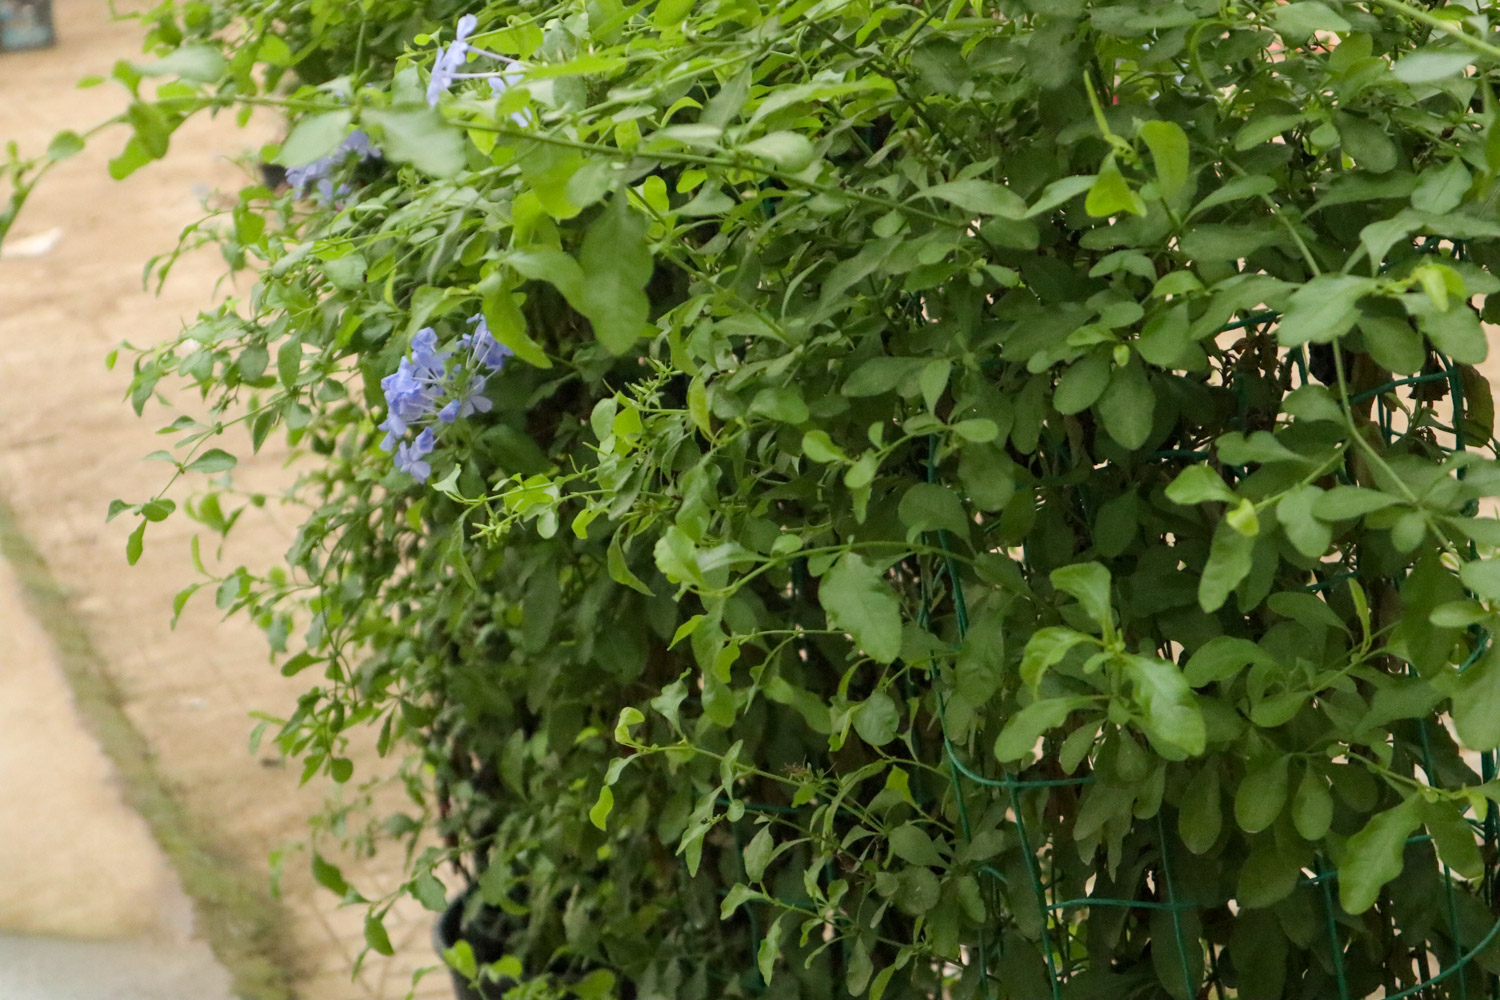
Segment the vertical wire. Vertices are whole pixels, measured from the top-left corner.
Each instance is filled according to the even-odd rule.
[[[1331,880],[1327,875],[1320,853],[1315,859],[1315,868],[1322,892],[1327,931],[1329,935],[1330,949],[1334,964],[1335,977],[1339,993],[1339,1000],[1351,1000],[1343,960],[1343,952],[1335,921],[1331,888]]]
[[[1453,940],[1455,960],[1463,953],[1452,874],[1447,863],[1441,863],[1449,922]],[[1418,719],[1418,726],[1421,742],[1424,769],[1429,783],[1435,781],[1426,719]],[[1460,963],[1458,975],[1458,995],[1461,1000],[1468,1000],[1466,967],[1467,963]],[[1419,956],[1422,961],[1421,979],[1425,980],[1430,978],[1425,968],[1425,951]],[[1465,830],[1469,828],[1465,823]]]
[[[1173,928],[1183,976],[1187,1000],[1192,1000],[1197,994],[1188,957],[1181,919],[1180,907],[1177,899],[1162,811],[1158,808],[1156,817],[1163,872]]]
[[[946,698],[940,687],[936,690],[940,724],[950,780],[955,797],[962,832],[966,842],[972,841],[972,826],[957,763],[948,734],[946,719]],[[953,569],[951,556],[946,555],[948,547],[946,532],[938,531],[939,543],[945,553],[945,567],[954,601],[957,633],[960,645],[966,636],[969,625],[966,606],[961,585]],[[992,1000],[988,962],[988,945],[986,928],[982,925],[978,931],[978,959],[982,1000]],[[929,627],[931,614],[930,583],[919,562],[921,601],[919,623],[925,631]],[[928,439],[927,482],[936,482],[937,437],[932,435]],[[1061,1000],[1053,977],[1053,1000]]]

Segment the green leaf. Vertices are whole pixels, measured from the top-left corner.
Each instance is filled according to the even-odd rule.
[[[739,152],[771,161],[779,170],[793,173],[803,170],[811,164],[816,155],[813,144],[803,135],[788,131],[778,131],[766,135],[738,147]]]
[[[959,479],[970,503],[977,509],[990,512],[1003,510],[1014,497],[1016,489],[1016,465],[1005,449],[997,445],[971,445],[963,448],[959,461]]]
[[[1372,280],[1355,275],[1319,275],[1303,285],[1291,295],[1277,327],[1278,340],[1285,347],[1296,347],[1308,342],[1328,343],[1343,335],[1358,318],[1358,300],[1375,288]]]
[[[77,133],[70,130],[63,130],[54,135],[46,150],[46,154],[49,160],[58,161],[71,157],[84,149],[84,140]]]
[[[1500,747],[1500,670],[1500,643],[1492,642],[1487,653],[1461,673],[1453,684],[1451,713],[1459,741],[1466,749],[1484,752]]]
[[[311,861],[311,867],[315,880],[321,885],[338,895],[343,896],[349,892],[349,888],[339,868],[326,860],[314,850]]]
[[[1425,362],[1427,353],[1422,338],[1406,319],[1391,316],[1364,314],[1357,322],[1367,351],[1378,364],[1395,372],[1406,373],[1418,371]]]
[[[1428,48],[1419,50],[1396,61],[1390,70],[1395,78],[1409,84],[1421,84],[1430,83],[1460,75],[1474,62],[1474,56],[1464,51]]]
[[[1311,506],[1313,515],[1321,520],[1332,522],[1360,517],[1399,503],[1400,498],[1374,490],[1353,486],[1335,486],[1314,499]]]
[[[1115,164],[1111,153],[1089,189],[1084,208],[1088,214],[1097,217],[1108,217],[1127,212],[1143,216],[1147,213],[1146,205],[1139,195],[1131,188]]]
[[[1030,753],[1044,733],[1061,725],[1073,711],[1080,709],[1091,703],[1088,697],[1074,696],[1050,698],[1033,702],[1012,715],[997,738],[994,747],[995,756],[1003,763],[1018,760]]]
[[[1464,878],[1477,879],[1484,875],[1485,867],[1474,829],[1465,818],[1458,802],[1436,801],[1423,803],[1423,821],[1432,837],[1437,851],[1443,862]]]
[[[981,215],[989,215],[1012,219],[1022,218],[1028,213],[1024,199],[1001,185],[977,179],[968,179],[949,182],[922,189],[913,198],[930,198],[947,202],[966,211]]]
[[[896,900],[901,909],[913,916],[919,916],[927,913],[937,906],[941,898],[941,887],[936,874],[926,867],[916,866],[905,869],[900,875],[899,890]]]
[[[143,543],[144,533],[148,522],[144,518],[127,539],[126,552],[128,564],[133,566],[138,562],[143,552]]]
[[[648,596],[654,596],[650,588],[631,571],[625,556],[619,534],[612,538],[607,553],[607,569],[611,579],[615,582]]]
[[[205,45],[183,45],[156,62],[134,65],[133,69],[143,77],[173,76],[196,82],[215,82],[222,76],[228,64],[218,49]]]
[[[758,892],[743,884],[735,884],[729,890],[721,904],[720,911],[722,920],[726,920],[747,901],[765,899],[764,894]]]
[[[1137,699],[1145,710],[1146,733],[1157,746],[1164,744],[1188,756],[1196,756],[1203,753],[1206,743],[1206,725],[1199,705],[1181,670],[1174,664],[1153,657],[1130,655],[1125,658],[1127,670],[1135,687]]]
[[[1138,358],[1132,357],[1129,363],[1113,373],[1109,385],[1095,407],[1109,437],[1127,450],[1136,450],[1146,443],[1153,425],[1156,400],[1143,364]]]
[[[1247,665],[1259,663],[1274,663],[1271,657],[1257,645],[1248,639],[1228,636],[1217,636],[1206,643],[1191,655],[1185,667],[1184,674],[1190,686],[1197,688],[1210,683],[1226,681],[1234,677]]]
[[[901,720],[899,707],[892,697],[883,691],[877,691],[861,703],[852,716],[853,727],[862,740],[873,747],[881,747],[891,742],[899,732]]]
[[[1460,205],[1472,182],[1471,175],[1460,158],[1454,157],[1441,167],[1430,168],[1422,173],[1420,182],[1411,195],[1411,205],[1419,211],[1442,214],[1452,211]]]
[[[1189,143],[1186,134],[1180,126],[1173,122],[1162,120],[1145,121],[1139,128],[1139,133],[1149,149],[1157,172],[1158,186],[1164,199],[1170,200],[1186,185],[1189,175]]]
[[[215,448],[207,451],[190,463],[187,467],[188,471],[203,473],[215,473],[225,471],[234,467],[237,463],[235,456],[221,449]]]
[[[897,857],[911,864],[942,868],[946,866],[946,862],[937,850],[931,837],[923,828],[915,823],[908,822],[890,832],[889,839],[890,851]]]
[[[1095,174],[1063,177],[1050,183],[1041,193],[1035,202],[1026,209],[1027,217],[1050,211],[1091,189],[1096,182]]]
[[[914,534],[937,530],[944,530],[962,538],[967,537],[971,522],[958,495],[951,490],[934,483],[919,482],[911,486],[903,495],[898,507],[898,516]]]
[[[845,988],[849,995],[857,997],[864,994],[874,970],[868,947],[863,937],[856,937],[845,973]]]
[[[444,949],[441,956],[451,968],[472,982],[478,978],[478,965],[472,946],[467,940],[459,939],[452,948]]]
[[[767,386],[759,391],[751,402],[750,411],[783,423],[798,425],[805,423],[809,418],[809,409],[802,397],[796,390],[777,386]]]
[[[290,389],[294,387],[300,371],[303,354],[301,341],[297,338],[293,337],[282,344],[277,353],[277,372],[278,378],[284,387]]]
[[[346,109],[309,115],[299,119],[283,143],[276,159],[279,164],[286,166],[300,166],[309,164],[327,155],[339,146],[348,133],[352,122],[352,113]]]
[[[135,130],[135,139],[149,158],[156,159],[165,155],[169,147],[171,135],[174,129],[173,121],[156,104],[140,101],[133,101],[127,109],[126,118]]]
[[[1237,531],[1227,520],[1219,523],[1215,529],[1208,559],[1200,577],[1198,595],[1200,607],[1206,612],[1213,612],[1222,607],[1229,595],[1251,571],[1256,538]]]
[[[1276,8],[1273,15],[1278,32],[1296,44],[1316,31],[1348,32],[1352,29],[1350,23],[1320,0],[1303,0],[1299,2]]]
[[[1333,802],[1327,779],[1315,768],[1308,765],[1292,799],[1292,814],[1293,822],[1300,836],[1309,841],[1320,841],[1329,831],[1333,814]]]
[[[631,733],[631,728],[643,722],[645,717],[641,710],[633,706],[627,706],[621,710],[617,719],[613,735],[616,742],[624,746],[638,746],[638,742]]]
[[[1322,495],[1322,491],[1314,486],[1308,485],[1290,489],[1278,503],[1276,509],[1277,517],[1287,538],[1299,552],[1310,558],[1319,558],[1326,552],[1332,541],[1332,529],[1325,523],[1313,517],[1313,507]]]
[[[761,881],[774,852],[774,840],[769,826],[762,826],[743,851],[743,861],[747,879],[751,881]]]
[[[804,433],[802,441],[802,449],[804,454],[813,461],[823,463],[847,461],[847,456],[843,450],[833,443],[827,432],[820,430],[815,430]]]
[[[844,396],[855,398],[878,395],[895,389],[903,380],[921,371],[927,363],[925,359],[913,357],[876,357],[859,364],[846,379],[840,391]]]
[[[1135,344],[1136,350],[1145,361],[1160,368],[1170,369],[1181,366],[1183,359],[1194,345],[1190,334],[1188,305],[1179,303],[1154,314],[1146,321]]]
[[[763,981],[769,986],[771,982],[775,967],[780,951],[780,941],[784,920],[779,916],[773,922],[766,935],[760,943],[757,953],[757,967]]]
[[[622,354],[631,348],[646,330],[650,304],[644,291],[653,271],[653,258],[646,242],[647,223],[644,217],[630,208],[626,194],[619,192],[588,230],[578,256],[583,279],[574,304],[593,326],[596,337],[611,353]]]
[[[1301,125],[1308,118],[1305,112],[1295,112],[1286,114],[1255,116],[1235,134],[1234,147],[1236,151],[1244,151],[1260,145]]]
[[[1353,158],[1357,166],[1377,174],[1385,173],[1395,168],[1400,161],[1400,154],[1396,146],[1380,125],[1370,120],[1358,117],[1340,110],[1334,117],[1343,151]]]
[[[429,872],[424,872],[415,879],[411,886],[412,895],[430,912],[441,912],[448,906],[444,886]]]
[[[589,810],[588,817],[591,823],[601,831],[606,830],[608,817],[612,811],[614,803],[614,797],[610,785],[604,785],[601,789],[595,804]]]
[[[265,345],[258,343],[251,343],[242,350],[236,362],[236,366],[242,378],[248,382],[255,382],[263,376],[269,364],[269,353]]]
[[[1189,214],[1189,218],[1218,205],[1268,194],[1276,189],[1276,183],[1272,178],[1262,175],[1250,175],[1229,180],[1195,204]],[[1284,129],[1277,129],[1278,133]]]
[[[482,297],[482,312],[489,328],[497,341],[512,350],[519,359],[535,367],[544,369],[552,367],[552,362],[541,345],[531,338],[527,329],[527,322],[513,293],[496,282],[494,287],[487,290]]]
[[[1179,832],[1184,844],[1193,854],[1204,854],[1217,842],[1222,828],[1222,807],[1217,762],[1211,759],[1197,773],[1187,787],[1179,804]]]
[[[1459,570],[1459,577],[1466,587],[1480,597],[1491,600],[1500,600],[1500,558],[1489,558],[1464,561]]]
[[[1414,232],[1421,228],[1423,223],[1414,213],[1404,212],[1390,218],[1380,219],[1365,226],[1360,233],[1361,242],[1371,261],[1379,263],[1383,261],[1391,246],[1398,242],[1406,239]]]
[[[1417,315],[1420,329],[1432,342],[1433,346],[1453,360],[1465,364],[1478,364],[1486,359],[1488,352],[1488,340],[1475,311],[1463,302],[1453,303],[1446,309],[1440,308],[1423,297],[1414,301],[1408,296],[1407,307]]]
[[[369,110],[364,113],[365,121],[378,127],[383,135],[379,145],[386,159],[394,163],[408,163],[420,171],[434,177],[445,178],[456,176],[464,167],[467,157],[463,131],[429,107],[413,110]]]
[[[845,552],[824,575],[818,589],[819,600],[827,615],[830,628],[850,633],[857,645],[879,663],[892,663],[901,653],[901,625],[900,602],[885,580],[880,569],[857,554]]]
[[[1274,841],[1260,840],[1252,849],[1240,868],[1237,881],[1236,898],[1239,905],[1247,910],[1271,906],[1290,895],[1295,889],[1302,876],[1301,865],[1296,857],[1284,850]]]
[[[1094,641],[1087,635],[1065,627],[1049,626],[1037,630],[1029,639],[1025,648],[1019,670],[1023,682],[1035,692],[1045,671],[1058,662],[1077,645]]]
[[[663,533],[653,548],[653,554],[657,568],[671,581],[688,583],[701,590],[709,587],[704,575],[703,552],[694,543],[689,535],[680,526],[673,524]]]
[[[1059,379],[1052,400],[1054,408],[1061,414],[1069,415],[1081,412],[1097,402],[1109,384],[1112,373],[1111,353],[1107,350],[1095,350],[1085,355],[1067,368]]]
[[[1422,798],[1415,794],[1399,805],[1376,815],[1358,832],[1349,839],[1339,866],[1339,893],[1341,906],[1350,914],[1363,913],[1374,905],[1382,887],[1401,873],[1406,840],[1422,821]]]
[[[113,180],[121,180],[129,176],[141,167],[152,161],[155,157],[148,151],[146,146],[139,137],[132,136],[127,142],[120,155],[109,160],[108,173]]]
[[[384,956],[394,956],[394,949],[383,924],[382,918],[373,912],[367,912],[364,919],[364,933],[365,941],[371,949]]]
[[[1286,803],[1289,782],[1288,769],[1289,758],[1276,753],[1253,763],[1236,791],[1234,806],[1236,824],[1247,833],[1255,833],[1270,827],[1280,814]]]
[[[1111,574],[1105,566],[1096,562],[1069,565],[1053,570],[1049,578],[1054,587],[1074,597],[1082,606],[1086,614],[1107,632],[1113,621],[1113,613],[1111,609]]]
[[[1219,473],[1206,464],[1187,467],[1175,477],[1165,490],[1165,496],[1174,503],[1184,506],[1213,501],[1229,503],[1237,503],[1240,499],[1225,483]]]
[[[176,503],[169,499],[156,499],[142,505],[140,511],[143,517],[150,522],[162,522],[176,510]]]

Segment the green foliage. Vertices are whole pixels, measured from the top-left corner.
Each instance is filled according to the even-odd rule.
[[[252,182],[202,228],[254,288],[169,342],[135,351],[131,401],[140,412],[162,379],[187,381],[210,401],[213,423],[177,418],[176,472],[220,476],[186,512],[220,536],[262,498],[236,492],[221,430],[243,422],[256,448],[278,432],[300,453],[301,530],[281,570],[224,576],[218,605],[256,617],[289,673],[319,666],[276,741],[314,773],[350,779],[345,729],[370,725],[402,769],[418,813],[383,824],[398,839],[438,831],[446,847],[410,855],[414,888],[447,860],[464,863],[520,970],[560,982],[599,966],[651,997],[1198,997],[1350,997],[1410,990],[1439,963],[1499,970],[1480,839],[1494,849],[1492,764],[1461,753],[1499,747],[1500,664],[1487,641],[1500,590],[1492,552],[1500,527],[1479,508],[1500,482],[1482,326],[1499,251],[1493,45],[1475,5],[1169,2],[652,2],[489,0],[474,44],[518,60],[501,95],[461,85],[429,110],[423,81],[457,10],[315,2],[302,6],[164,4],[147,19],[164,62],[114,74],[132,95],[120,176],[166,153],[171,131],[194,112],[273,102],[293,117],[282,162],[321,157],[355,124],[387,151],[379,167],[344,165],[345,195],[305,201]],[[396,471],[380,447],[381,385],[425,326],[450,345],[478,312],[516,356],[485,389],[492,408],[443,432],[429,485]],[[142,517],[129,556],[171,508],[156,500],[111,509]],[[1481,975],[1469,967],[1423,995],[1479,995]],[[11,215],[42,168],[13,156]],[[369,947],[385,950],[380,901],[370,904]]]

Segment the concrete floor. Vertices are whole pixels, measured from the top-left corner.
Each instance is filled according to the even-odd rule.
[[[84,727],[47,634],[32,617],[10,566],[0,561],[0,803],[0,1000],[229,1000],[231,978],[193,931],[192,907],[143,820],[125,804],[110,762]]]
[[[0,996],[7,1000],[230,1000],[229,976],[202,947],[184,947],[183,943],[155,944],[139,941],[85,941],[0,934]]]

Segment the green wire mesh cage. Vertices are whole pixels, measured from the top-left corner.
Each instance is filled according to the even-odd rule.
[[[1035,764],[1014,770],[997,766],[987,754],[961,749],[948,737],[945,711],[943,747],[962,835],[969,839],[976,814],[1001,809],[1020,843],[1020,865],[980,867],[988,891],[1008,923],[995,922],[967,954],[970,995],[985,997],[1173,996],[1182,1000],[1241,997],[1366,998],[1500,998],[1492,952],[1500,935],[1496,871],[1500,832],[1494,810],[1466,812],[1466,829],[1483,862],[1479,878],[1463,878],[1440,860],[1428,834],[1405,836],[1401,874],[1384,889],[1375,908],[1356,916],[1342,910],[1337,897],[1338,865],[1323,850],[1306,850],[1296,884],[1274,908],[1244,906],[1240,890],[1185,849],[1168,828],[1181,810],[1158,804],[1152,817],[1134,824],[1124,857],[1101,863],[1082,860],[1058,829],[1057,816],[1088,796],[1093,775],[1064,773],[1057,765],[1059,747],[1048,742]],[[1468,421],[1465,389],[1488,390],[1470,383],[1461,367],[1434,352],[1421,374],[1386,381],[1349,397],[1351,404],[1371,407],[1371,421],[1388,444],[1414,432],[1450,454],[1477,447],[1495,453],[1489,427]],[[1496,753],[1467,754],[1455,761],[1442,716],[1434,712],[1395,729],[1392,752],[1410,759],[1415,780],[1436,788],[1496,779]],[[954,615],[960,638],[970,628],[961,573],[951,558],[936,561],[922,581],[924,626],[941,606]],[[1367,588],[1375,583],[1357,566],[1325,565],[1307,581],[1306,592],[1323,595],[1361,579]],[[1148,951],[1155,978],[1132,980],[1114,968],[1133,930]],[[1309,355],[1302,349],[1282,353],[1286,373],[1310,384]],[[1265,311],[1222,328],[1271,334],[1277,315]],[[1489,646],[1489,635],[1472,625],[1462,672],[1475,663]],[[1209,457],[1205,452],[1165,451],[1152,456],[1162,462],[1194,462]],[[1430,240],[1418,252],[1445,250],[1462,259],[1463,245]],[[935,457],[928,465],[929,480],[938,478]],[[1441,734],[1447,760],[1435,747]]]

